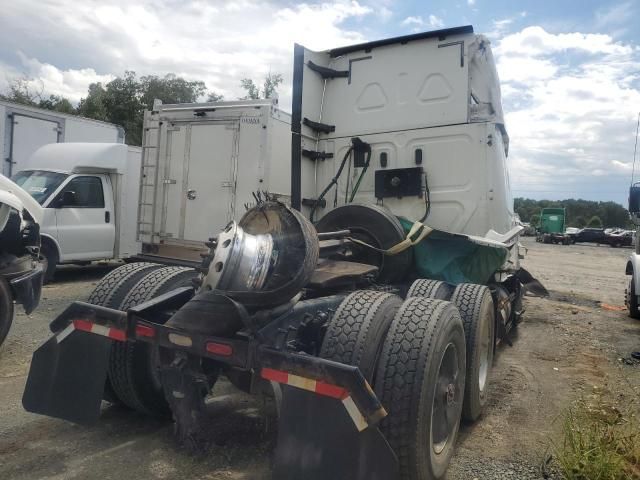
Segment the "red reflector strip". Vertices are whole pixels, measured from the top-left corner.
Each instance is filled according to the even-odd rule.
[[[94,324],[91,322],[85,320],[77,319],[73,321],[74,327],[78,330],[89,332],[91,332],[92,328]]]
[[[350,395],[345,388],[319,381],[287,373],[287,372],[267,368],[263,368],[261,373],[262,378],[304,389],[321,395],[339,399],[345,398]]]
[[[101,325],[93,323],[87,320],[77,319],[73,321],[74,328],[78,330],[100,335],[119,341],[126,341],[126,332],[122,330],[111,328]]]
[[[344,388],[334,385],[318,381],[316,383],[316,393],[341,400],[349,396],[349,392]]]
[[[155,337],[155,329],[146,325],[138,324],[135,330],[136,336],[139,336],[151,338]]]
[[[231,345],[220,343],[210,342],[206,344],[206,348],[207,352],[217,355],[224,356],[231,356],[233,353],[233,349]]]
[[[261,369],[261,377],[267,380],[273,381],[309,391],[321,395],[331,397],[340,400],[357,428],[360,432],[368,427],[368,423],[366,419],[362,414],[346,389],[339,386],[296,375],[283,371],[267,368]]]
[[[126,338],[126,332],[122,330],[111,328],[110,329],[109,327],[107,336],[112,339],[125,342]]]
[[[261,375],[263,379],[274,381],[278,383],[282,383],[287,384],[289,375],[287,372],[280,371],[268,368],[262,368]]]

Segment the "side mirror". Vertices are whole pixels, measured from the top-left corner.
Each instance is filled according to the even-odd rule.
[[[628,209],[631,214],[636,214],[640,213],[640,185],[634,185],[630,187],[629,194],[629,207]]]
[[[76,199],[76,195],[74,191],[68,191],[61,192],[63,193],[57,197],[55,204],[55,208],[72,207],[77,204]]]

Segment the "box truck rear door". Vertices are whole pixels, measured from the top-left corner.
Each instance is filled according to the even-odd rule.
[[[191,129],[187,171],[184,186],[182,235],[182,239],[202,242],[225,226],[234,217],[234,210],[239,132],[239,122],[196,125],[191,125]]]
[[[29,158],[37,149],[46,144],[58,142],[59,125],[57,122],[15,114],[13,116],[13,127],[11,141],[11,163],[9,166],[9,171],[5,170],[5,175],[9,176],[21,170],[25,167],[25,163]],[[37,165],[36,169],[42,165]]]

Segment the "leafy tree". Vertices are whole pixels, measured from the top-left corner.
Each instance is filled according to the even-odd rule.
[[[48,98],[40,100],[37,106],[40,108],[42,108],[59,112],[69,114],[75,114],[76,110],[68,99],[64,97],[56,95],[50,95]]]
[[[602,228],[603,224],[601,219],[597,216],[592,216],[587,225],[588,227],[595,228]]]
[[[4,93],[0,95],[0,99],[11,102],[29,106],[37,106],[38,93],[33,92],[29,87],[29,83],[30,79],[26,76],[18,78],[15,78],[9,81],[8,90]]]
[[[161,78],[157,76],[144,76],[140,78],[139,87],[141,94],[141,103],[148,109],[152,108],[154,99],[160,99],[165,103],[194,103],[206,93],[206,87],[203,81],[188,81],[171,73]]]
[[[587,223],[586,219],[582,216],[578,216],[574,221],[573,224],[574,222],[575,227],[580,228],[584,228],[587,224]]]
[[[246,96],[241,98],[242,100],[259,99],[260,97],[260,90],[255,84],[252,79],[245,78],[241,80],[241,86],[246,92]]]
[[[217,102],[222,101],[224,100],[224,96],[215,92],[211,92],[208,96],[207,101],[210,102]]]
[[[590,201],[579,199],[567,199],[559,201],[524,199],[526,198],[516,198],[514,201],[514,208],[524,222],[529,222],[533,215],[539,215],[542,208],[553,207],[565,208],[567,216],[565,225],[582,228],[590,222],[586,219],[591,219],[595,216],[599,218],[603,227],[629,227],[630,225],[628,213],[622,205],[610,201],[606,202]]]
[[[55,95],[44,96],[42,87],[39,91],[34,91],[30,85],[33,80],[26,76],[12,79],[9,83],[7,92],[0,94],[0,99],[24,105],[57,111],[63,113],[71,114],[75,113],[75,109],[69,100],[63,96]]]
[[[193,103],[206,94],[206,87],[203,81],[189,81],[170,73],[162,77],[150,75],[137,78],[134,71],[126,71],[124,75],[116,78],[104,85],[97,83],[90,85],[87,97],[82,99],[78,107],[78,113],[87,117],[106,121],[120,125],[125,129],[128,144],[140,145],[142,140],[142,128],[145,109],[152,109],[154,99],[159,99],[164,103]]]
[[[281,74],[273,74],[269,72],[264,79],[262,91],[252,79],[247,78],[241,79],[241,87],[246,91],[246,95],[240,99],[242,100],[266,98],[272,98],[277,92],[278,86],[283,82],[283,78]]]
[[[103,121],[108,121],[108,114],[104,102],[106,94],[106,91],[102,83],[98,82],[99,83],[93,83],[89,85],[87,97],[81,99],[78,106],[77,111],[79,115],[90,118]]]
[[[531,216],[529,222],[531,226],[535,227],[539,226],[540,218],[541,217],[537,214],[535,214]]]

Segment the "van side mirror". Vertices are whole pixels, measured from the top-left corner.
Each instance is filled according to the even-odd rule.
[[[631,214],[636,214],[640,213],[640,185],[634,185],[630,187],[629,194],[629,205],[628,209]]]
[[[57,198],[55,202],[55,208],[71,207],[76,206],[77,202],[76,199],[76,195],[74,191],[67,190],[61,193]]]

